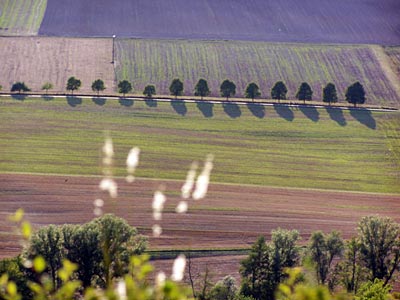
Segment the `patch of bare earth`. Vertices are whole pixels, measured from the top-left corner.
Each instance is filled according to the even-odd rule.
[[[80,90],[85,93],[92,93],[91,86],[92,82],[99,78],[103,80],[107,88],[106,91],[113,91],[114,87],[114,71],[112,62],[112,39],[78,38],[22,37],[0,37],[0,63],[2,67],[2,72],[0,72],[0,83],[3,87],[3,91],[9,91],[13,83],[19,81],[25,82],[30,89],[35,92],[40,92],[42,87],[45,82],[50,82],[55,86],[51,92],[65,92],[67,79],[71,76],[74,76],[82,81],[82,86]]]

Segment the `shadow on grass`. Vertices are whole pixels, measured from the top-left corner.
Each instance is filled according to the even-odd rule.
[[[120,98],[119,101],[120,105],[127,107],[129,107],[133,106],[134,102],[132,99]]]
[[[176,112],[177,113],[182,116],[185,116],[187,112],[187,108],[185,102],[181,100],[171,100],[171,105]]]
[[[92,100],[95,104],[101,106],[105,105],[106,101],[106,99],[105,98],[97,97],[93,97]]]
[[[213,108],[214,104],[210,102],[202,101],[196,101],[197,106],[200,111],[201,111],[204,116],[204,117],[209,118],[213,117]]]
[[[53,98],[55,97],[47,95],[43,95],[41,96],[43,100],[47,101],[51,101],[55,99]]]
[[[250,111],[255,117],[260,118],[260,119],[265,117],[265,108],[264,106],[259,104],[247,103],[247,106]]]
[[[238,104],[234,103],[223,103],[222,105],[225,112],[230,118],[236,118],[240,117],[242,113]]]
[[[158,103],[156,100],[150,98],[146,98],[148,99],[145,99],[145,104],[149,107],[157,107]]]
[[[299,106],[300,111],[302,111],[302,112],[306,117],[314,122],[318,122],[319,120],[319,113],[317,109],[313,106]]]
[[[326,107],[326,110],[332,120],[337,122],[340,126],[346,126],[347,124],[346,120],[343,113],[343,110],[339,108]]]
[[[294,119],[294,115],[293,111],[288,107],[290,106],[278,104],[273,104],[274,108],[278,115],[288,121],[293,121]]]
[[[359,108],[357,109],[350,109],[350,114],[357,120],[362,124],[366,126],[371,129],[375,130],[376,128],[376,122],[372,115],[371,111],[363,108]]]
[[[27,97],[26,95],[22,94],[11,94],[11,98],[12,98],[19,101],[24,101]]]
[[[71,96],[66,96],[67,102],[69,106],[74,107],[75,107],[82,104],[82,98]]]

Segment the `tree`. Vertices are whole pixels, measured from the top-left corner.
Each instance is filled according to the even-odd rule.
[[[296,92],[296,97],[298,100],[302,100],[304,101],[304,105],[306,100],[312,100],[312,96],[313,92],[309,84],[305,82],[302,82],[300,86],[297,93]]]
[[[360,243],[361,258],[365,265],[371,272],[371,280],[380,279],[384,281],[384,285],[388,284],[392,278],[394,273],[400,266],[400,226],[392,219],[388,217],[372,216],[367,216],[362,218],[358,225],[358,236]]]
[[[73,95],[74,90],[78,90],[81,86],[81,81],[78,79],[74,77],[70,77],[67,82],[67,84],[66,89],[70,91]]]
[[[231,276],[225,276],[221,281],[217,282],[213,288],[211,290],[209,294],[209,298],[215,300],[235,300],[236,298],[237,288],[235,279]]]
[[[16,92],[20,93],[22,92],[26,92],[30,91],[30,90],[24,82],[17,82],[13,84],[11,88],[11,92]]]
[[[382,280],[376,279],[372,281],[367,282],[361,286],[360,290],[358,291],[356,295],[355,300],[388,300],[393,299],[390,294],[391,289],[391,285],[386,285]]]
[[[330,106],[332,102],[333,103],[334,103],[338,101],[337,93],[335,85],[332,83],[328,83],[323,89],[323,102],[325,102],[329,103]]]
[[[144,90],[143,92],[143,96],[144,95],[149,98],[153,98],[151,97],[156,94],[156,90],[154,85],[147,85]]]
[[[271,98],[273,99],[277,99],[279,103],[281,101],[279,100],[284,100],[286,99],[287,89],[286,85],[281,81],[277,81],[271,90]]]
[[[228,99],[228,98],[235,95],[236,91],[236,86],[233,82],[228,80],[224,80],[221,85],[220,88],[220,92],[222,97],[226,97],[227,101]]]
[[[93,91],[97,92],[97,95],[99,95],[99,92],[105,90],[106,88],[103,80],[99,79],[95,80],[92,84],[92,86],[91,86]]]
[[[48,91],[48,90],[53,89],[53,84],[49,82],[47,82],[42,85],[42,90],[45,90],[47,95]]]
[[[207,81],[203,79],[199,79],[198,83],[196,84],[195,89],[194,95],[197,96],[201,96],[201,100],[204,98],[202,97],[208,96],[210,92]]]
[[[340,235],[337,231],[333,231],[327,235],[320,231],[312,232],[310,239],[309,249],[311,257],[315,265],[317,276],[318,283],[325,284],[329,274],[331,271],[332,262],[335,257],[340,257],[344,249],[344,243]]]
[[[347,101],[350,103],[354,104],[354,106],[355,108],[357,104],[364,104],[366,99],[365,96],[365,92],[363,87],[358,81],[348,87],[345,96]]]
[[[124,98],[126,94],[132,91],[132,86],[130,82],[126,80],[123,80],[118,83],[118,91],[123,94],[123,96]]]
[[[255,83],[250,83],[247,87],[245,93],[246,98],[251,98],[254,102],[254,98],[256,98],[260,96],[261,94],[259,90],[259,88],[257,84]]]
[[[250,251],[249,257],[242,261],[241,265],[242,285],[241,292],[246,296],[250,296],[256,299],[263,299],[270,300],[274,299],[274,294],[277,287],[282,280],[286,278],[285,269],[292,267],[298,264],[299,256],[299,248],[296,244],[300,234],[296,230],[288,231],[290,230],[277,229],[272,232],[272,238],[270,243],[266,244],[264,238],[260,237],[252,247]]]
[[[176,97],[182,95],[183,91],[183,83],[179,80],[181,79],[173,79],[169,88],[170,93]]]

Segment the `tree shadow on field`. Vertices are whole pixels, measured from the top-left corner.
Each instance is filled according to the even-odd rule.
[[[129,107],[133,106],[134,102],[132,99],[122,98],[120,98],[119,101],[120,105],[127,107]]]
[[[326,107],[326,110],[332,120],[336,121],[340,126],[346,126],[347,124],[345,117],[344,117],[342,109],[338,108]]]
[[[22,94],[11,94],[11,97],[16,100],[20,101],[24,101],[27,97],[26,95]]]
[[[204,101],[196,101],[197,106],[200,111],[201,111],[204,116],[204,117],[209,118],[213,117],[213,108],[214,104],[210,102]]]
[[[299,106],[300,111],[308,118],[314,122],[318,122],[319,120],[319,113],[317,109],[313,106],[305,106],[301,105],[303,106]]]
[[[149,107],[157,107],[158,103],[156,100],[150,98],[146,98],[148,99],[145,99],[145,104]]]
[[[290,106],[278,104],[273,104],[275,110],[278,115],[288,121],[293,121],[294,117],[294,115],[293,111],[288,107]]]
[[[47,101],[51,101],[55,99],[53,98],[55,97],[47,95],[43,95],[41,96],[43,100]]]
[[[101,106],[105,105],[106,101],[106,99],[105,98],[93,97],[92,100],[95,104]]]
[[[238,104],[234,103],[223,103],[223,108],[226,114],[231,118],[236,118],[240,117],[242,113]]]
[[[264,106],[259,104],[247,103],[247,106],[251,113],[256,117],[261,119],[265,117],[265,108]]]
[[[171,100],[171,105],[176,112],[177,113],[182,116],[185,116],[187,112],[187,108],[185,102],[181,100]]]
[[[363,108],[357,108],[355,109],[350,109],[350,114],[357,120],[362,124],[366,126],[371,129],[375,130],[376,128],[376,122],[372,115],[371,111]]]
[[[68,105],[72,107],[75,107],[82,104],[82,98],[72,96],[68,96],[66,97]]]

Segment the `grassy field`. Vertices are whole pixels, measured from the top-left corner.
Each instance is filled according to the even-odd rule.
[[[397,134],[400,127],[398,114],[363,111],[343,111],[339,109],[289,108],[285,106],[263,107],[255,105],[239,106],[235,104],[185,103],[178,101],[170,103],[160,103],[149,101],[61,98],[54,99],[28,98],[22,101],[10,98],[0,98],[0,172],[26,172],[93,175],[101,174],[99,150],[104,138],[104,132],[108,131],[114,140],[116,151],[116,175],[125,175],[124,161],[131,146],[139,146],[142,150],[141,163],[137,175],[152,178],[184,179],[191,160],[202,160],[209,152],[216,156],[212,182],[277,186],[399,193],[400,189],[398,142],[391,132]]]
[[[0,35],[17,35],[21,36],[28,35],[35,35],[37,34],[46,10],[47,0],[2,0],[0,3]]]
[[[336,84],[340,101],[344,101],[344,94],[348,86],[356,81],[360,81],[366,89],[367,103],[381,105],[399,105],[400,97],[394,86],[399,83],[391,79],[392,71],[380,57],[385,55],[382,47],[363,45],[354,46],[332,45],[291,44],[284,44],[252,42],[218,41],[202,41],[117,39],[117,57],[116,74],[117,80],[128,79],[132,81],[137,92],[141,94],[146,84],[155,84],[159,94],[169,94],[169,86],[173,78],[179,78],[184,81],[186,95],[192,95],[195,84],[201,78],[208,80],[212,96],[218,96],[220,83],[228,78],[234,81],[237,87],[237,96],[243,96],[247,84],[254,81],[260,86],[264,98],[270,98],[270,90],[276,81],[283,80],[288,86],[288,97],[293,99],[301,82],[306,81],[311,85],[314,91],[314,99],[322,99],[322,89],[329,81]]]

